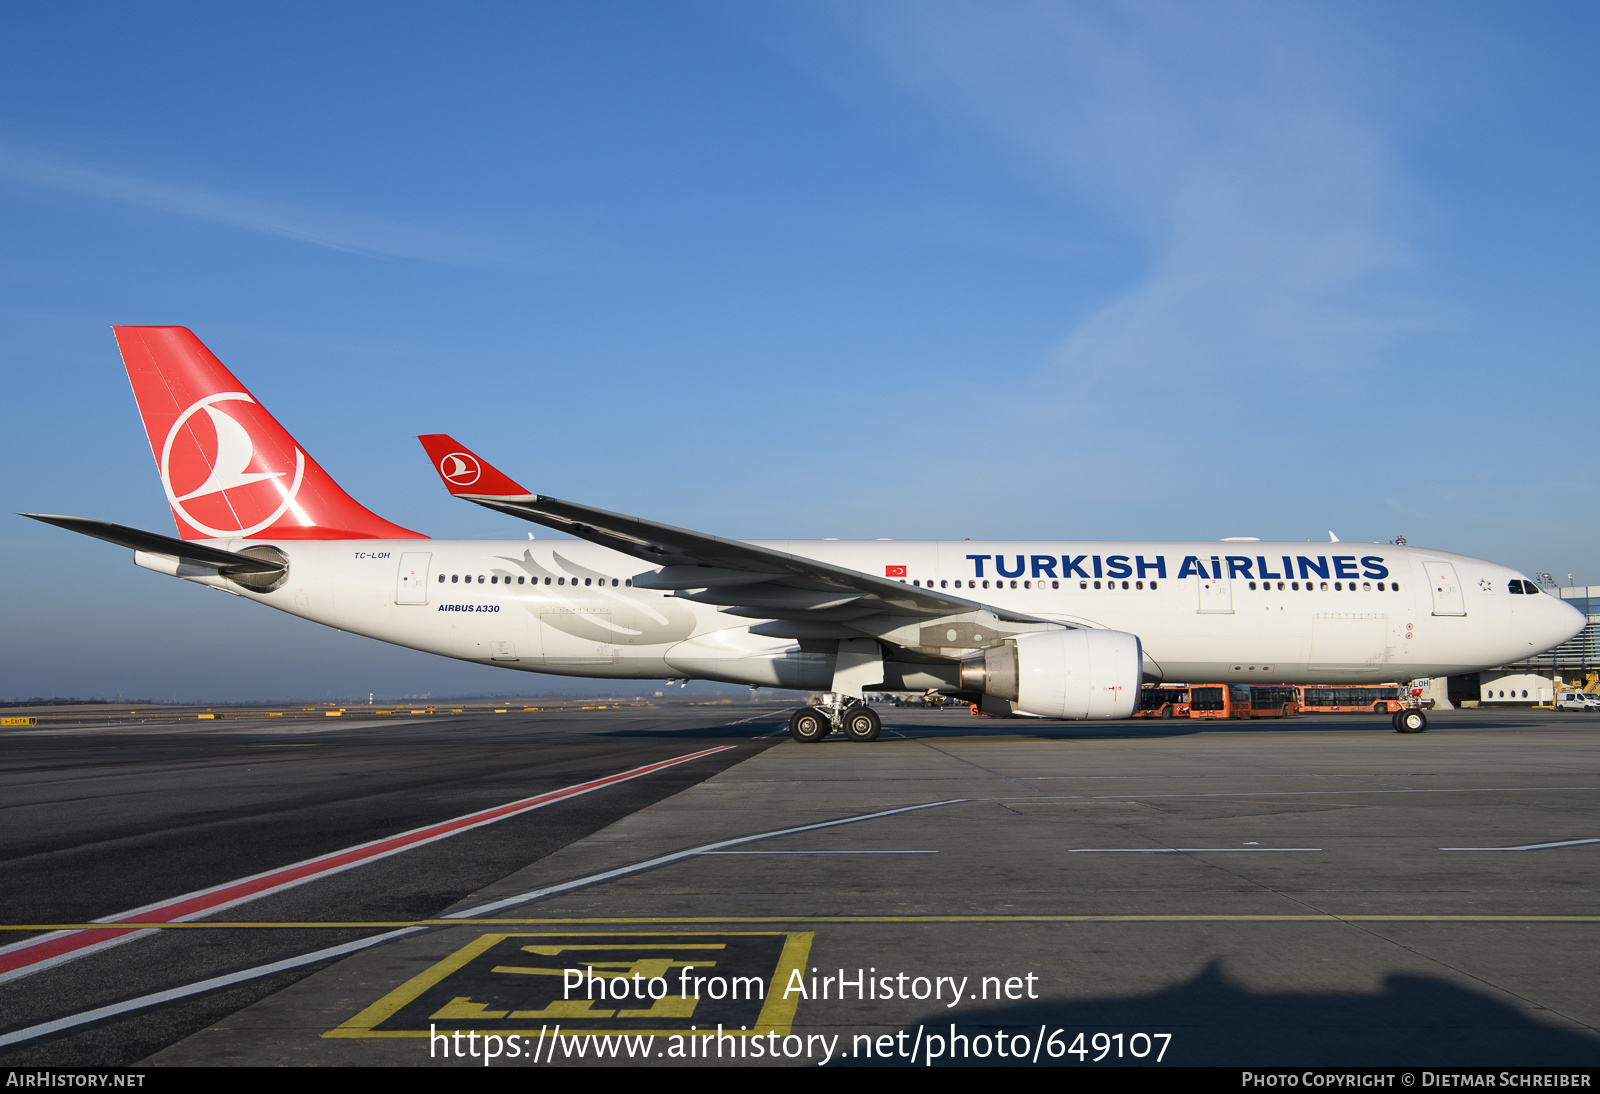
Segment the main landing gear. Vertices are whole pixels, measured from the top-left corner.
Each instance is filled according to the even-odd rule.
[[[800,743],[813,743],[821,741],[836,729],[842,731],[848,740],[860,742],[869,742],[877,739],[881,731],[881,719],[875,710],[858,700],[852,700],[841,706],[802,707],[791,716],[789,730],[791,738]]]
[[[1427,729],[1427,715],[1421,708],[1406,708],[1394,713],[1392,720],[1394,728],[1399,733],[1421,733]]]

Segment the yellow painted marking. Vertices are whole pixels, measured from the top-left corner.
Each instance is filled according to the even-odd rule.
[[[427,1030],[380,1030],[374,1029],[422,994],[506,938],[542,936],[496,933],[483,935],[412,978],[337,1027],[320,1035],[325,1038],[419,1038],[431,1036]],[[814,936],[812,932],[788,933],[767,989],[761,1010],[751,1030],[724,1031],[725,1035],[753,1037],[789,1034],[799,1000],[783,998],[782,989],[794,971],[804,968]],[[537,1019],[589,1016],[611,1018],[613,1012],[588,1010],[590,1000],[567,1000],[550,1002],[543,1010],[512,1012],[510,1018]],[[689,1017],[699,999],[668,996],[650,1008],[620,1012],[619,1017]],[[487,1011],[468,997],[457,997],[431,1017],[436,1020],[446,1015],[468,1021],[479,1018],[504,1017],[506,1012]],[[690,1033],[681,1028],[654,1030],[565,1030],[569,1036],[615,1036],[619,1034],[670,1037]],[[546,1030],[496,1030],[502,1035],[514,1034],[529,1038],[547,1036]],[[668,938],[684,932],[630,932],[642,938]],[[553,949],[559,951],[576,947],[530,945],[524,950]],[[772,932],[726,932],[737,936],[764,935]],[[475,921],[503,924],[511,921]],[[709,948],[704,943],[693,948]]]

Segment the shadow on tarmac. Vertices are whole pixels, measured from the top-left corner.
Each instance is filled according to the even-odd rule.
[[[1137,1032],[1173,1034],[1161,1063],[1167,1066],[1600,1066],[1600,1038],[1535,1022],[1499,1000],[1432,977],[1399,974],[1388,977],[1379,993],[1256,993],[1232,984],[1214,963],[1186,983],[1152,995],[1065,1003],[1024,1003],[978,1011],[933,1009],[924,1019],[923,1038],[943,1037],[947,1054],[954,1012],[956,1035],[989,1035],[989,1043],[969,1041],[967,1058],[941,1058],[934,1064],[1029,1064],[1041,1025],[1068,1049],[1081,1031],[1091,1066],[1099,1050],[1090,1047],[1095,1033],[1120,1034],[1126,1047]],[[999,1058],[992,1037],[1000,1029],[1028,1039],[1028,1059]],[[1125,1052],[1118,1062],[1114,1038],[1101,1065],[1149,1066],[1155,1062],[1155,1051],[1138,1060]],[[844,1059],[843,1065],[868,1066],[910,1063],[904,1059]],[[1067,1052],[1050,1062],[1048,1047],[1039,1054],[1038,1063],[1080,1064],[1079,1055]],[[907,1046],[913,1041],[917,1023],[907,1023]],[[986,1059],[976,1056],[982,1046],[991,1049]]]

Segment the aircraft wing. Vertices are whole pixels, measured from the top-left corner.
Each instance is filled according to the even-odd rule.
[[[717,606],[731,616],[812,624],[809,635],[803,628],[771,629],[772,635],[823,637],[833,627],[897,640],[903,645],[926,647],[928,642],[889,633],[938,620],[963,619],[981,625],[993,620],[1015,625],[1006,630],[1060,628],[1060,623],[804,557],[529,492],[445,434],[419,436],[450,494],[630,555],[662,570],[634,577],[635,587],[675,591],[680,597]]]
[[[18,513],[23,516],[141,552],[171,556],[184,561],[215,567],[223,574],[263,574],[280,573],[285,569],[282,563],[211,547],[192,541],[188,541],[88,518],[47,514]]]

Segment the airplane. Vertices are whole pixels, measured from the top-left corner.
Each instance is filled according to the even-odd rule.
[[[607,679],[694,679],[827,693],[821,703],[796,710],[788,727],[794,740],[813,743],[836,731],[857,742],[874,740],[882,723],[864,699],[872,690],[923,691],[958,697],[993,715],[1075,720],[1131,718],[1146,682],[1377,683],[1459,674],[1526,659],[1578,634],[1586,618],[1516,570],[1458,554],[1389,544],[1263,542],[1245,537],[1212,542],[736,541],[533,493],[445,433],[418,438],[451,495],[571,536],[571,540],[440,540],[394,525],[351,499],[189,329],[175,326],[117,326],[114,330],[179,536],[173,537],[74,516],[21,514],[132,549],[137,566],[253,600],[328,626],[442,656],[518,670]],[[1397,712],[1394,727],[1405,733],[1427,729],[1423,710]]]

